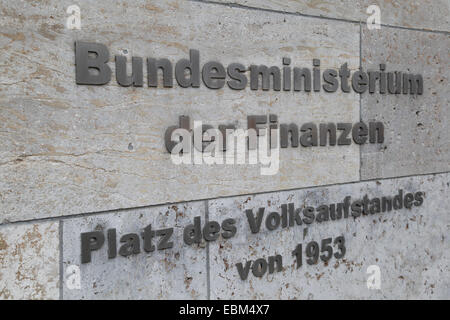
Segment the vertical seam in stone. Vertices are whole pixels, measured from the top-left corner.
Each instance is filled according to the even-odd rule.
[[[206,245],[206,272],[207,296],[207,300],[210,300],[210,262],[209,247],[209,243],[207,240]],[[204,201],[205,207],[205,221],[206,223],[209,222],[209,204],[208,200],[206,200]]]
[[[359,67],[361,71],[362,65],[362,23],[360,19],[359,28]],[[362,181],[362,145],[359,145],[359,181]],[[360,122],[362,122],[362,95],[360,92],[359,97],[359,114]]]
[[[63,265],[63,220],[60,220],[59,223],[59,300],[63,300],[63,288],[64,284]]]

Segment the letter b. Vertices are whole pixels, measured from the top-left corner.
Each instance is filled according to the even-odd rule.
[[[106,46],[102,44],[96,43],[81,42],[77,41],[75,44],[75,53],[76,75],[76,84],[93,85],[100,85],[108,83],[111,78],[111,70],[107,63],[109,59],[109,52]],[[90,54],[94,54],[96,57],[90,57]]]

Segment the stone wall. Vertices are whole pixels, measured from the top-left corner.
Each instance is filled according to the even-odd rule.
[[[450,70],[449,1],[255,1],[251,0],[183,1],[85,1],[81,3],[49,0],[38,3],[6,1],[1,2],[0,44],[0,297],[4,299],[221,299],[400,298],[421,299],[450,298],[450,239],[450,179],[449,80]],[[110,50],[110,65],[114,75],[114,55],[167,58],[172,61],[189,57],[189,49],[199,49],[201,63],[213,60],[227,65],[233,62],[282,66],[282,57],[290,57],[294,65],[311,67],[313,59],[321,59],[321,68],[338,68],[346,62],[351,71],[375,69],[382,62],[390,69],[423,75],[423,95],[348,93],[263,91],[197,88],[182,88],[174,81],[174,88],[120,87],[114,78],[105,86],[85,86],[75,84],[75,41],[104,43]],[[174,165],[164,145],[164,131],[182,115],[211,124],[233,123],[245,128],[248,115],[276,113],[280,123],[381,121],[385,127],[385,142],[377,144],[280,149],[280,169],[276,175],[260,175],[260,165]],[[405,194],[423,192],[422,205],[385,212],[269,230],[251,233],[245,211],[249,209],[281,212],[283,204],[291,203],[303,208],[341,202],[347,196],[357,199],[398,195],[399,189]],[[118,236],[128,233],[140,234],[149,223],[156,228],[174,228],[172,248],[108,259],[107,244],[92,253],[92,262],[81,263],[81,233],[115,228]],[[297,244],[345,235],[346,251],[344,258],[296,268],[292,252]],[[235,218],[237,231],[233,237],[187,245],[183,241],[183,229],[199,216],[203,222]],[[278,255],[283,256],[283,270],[257,277],[250,272],[247,280],[240,279],[236,264]],[[376,3],[381,9],[381,29],[368,30],[366,7]],[[81,8],[81,30],[67,29],[67,8],[74,3]],[[381,290],[367,289],[367,267],[377,265],[381,272]]]

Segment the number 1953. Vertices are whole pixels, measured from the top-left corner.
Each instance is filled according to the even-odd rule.
[[[313,265],[318,263],[319,258],[325,262],[329,261],[333,256],[337,259],[341,259],[345,255],[346,249],[345,244],[345,240],[344,236],[340,236],[334,239],[330,238],[322,239],[320,243],[313,241],[307,243],[304,252],[306,259],[307,264]],[[301,267],[303,263],[303,244],[298,244],[295,249],[292,253],[295,257],[297,266],[297,269]]]

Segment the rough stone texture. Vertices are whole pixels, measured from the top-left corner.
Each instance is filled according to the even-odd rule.
[[[445,172],[450,170],[450,131],[448,126],[450,122],[450,115],[448,108],[450,101],[450,94],[448,88],[448,83],[450,76],[450,35],[384,28],[377,31],[363,30],[362,37],[362,65],[365,70],[379,70],[379,63],[387,63],[387,71],[399,71],[422,75],[424,83],[423,95],[416,96],[401,94],[397,95],[389,94],[385,95],[365,93],[362,97],[361,116],[364,121],[376,120],[385,123],[385,140],[383,144],[362,146],[361,178],[366,179],[438,172]]]
[[[0,299],[59,299],[59,239],[58,222],[43,222],[45,223],[27,224],[23,224],[0,226]]]
[[[378,5],[381,12],[381,23],[388,25],[421,29],[444,31],[450,31],[450,2],[447,0],[394,1],[388,0],[344,0],[337,1],[331,0],[326,1],[308,0],[215,0],[215,2],[237,4],[252,7],[298,13],[317,16],[321,16],[329,18],[342,19],[365,22],[370,15],[365,12],[370,5]]]
[[[432,299],[450,298],[450,221],[449,208],[450,169],[449,91],[449,0],[402,1],[368,0],[349,1],[288,1],[225,0],[203,1],[83,1],[80,5],[82,30],[66,29],[67,8],[73,1],[46,0],[39,3],[4,1],[0,4],[0,239],[0,299],[200,299],[245,298],[252,299],[387,298]],[[173,63],[188,56],[189,49],[200,49],[201,65],[213,59],[227,65],[232,62],[281,66],[282,57],[291,57],[293,66],[312,67],[312,58],[321,58],[321,68],[337,68],[346,61],[353,72],[361,62],[364,70],[377,68],[384,61],[391,70],[423,74],[425,86],[423,96],[364,94],[322,93],[285,92],[220,89],[182,89],[174,82],[173,89],[149,88],[144,77],[144,88],[122,88],[115,82],[114,55],[169,58]],[[386,131],[383,145],[282,149],[280,172],[274,176],[261,176],[259,166],[174,166],[163,144],[165,128],[177,124],[180,114],[214,125],[232,123],[244,129],[247,115],[277,113],[280,123],[331,122],[383,121]],[[266,207],[266,212],[279,211],[281,204],[292,202],[298,207],[337,203],[349,194],[354,200],[363,196],[394,196],[400,188],[408,192],[424,191],[426,195],[423,206],[380,214],[269,231],[263,226],[260,234],[250,233],[244,209]],[[126,233],[139,233],[151,222],[154,228],[175,227],[173,249],[107,259],[107,244],[93,254],[92,263],[80,264],[80,232],[116,228],[118,238]],[[74,44],[76,40],[105,43],[110,51],[113,80],[106,86],[79,86],[75,85]],[[344,259],[311,265],[295,268],[291,253],[297,244],[345,234],[347,251]],[[238,232],[235,238],[192,246],[183,244],[182,231],[197,216],[220,222],[232,216],[238,221]],[[248,281],[240,280],[235,264],[282,253],[285,270],[257,279],[250,272]],[[371,3],[380,5],[382,24],[439,32],[414,31],[388,27],[369,32],[362,23],[362,35],[357,21],[367,19],[366,9]],[[381,290],[367,290],[367,269],[371,264],[381,267]],[[69,266],[80,266],[81,289],[69,289]],[[75,214],[58,222],[28,221]],[[383,180],[351,183],[359,179],[379,179]],[[209,198],[213,201],[175,203]],[[304,16],[271,11],[301,12]],[[59,230],[63,231],[63,243],[59,243]],[[66,280],[60,292],[59,278]]]
[[[209,220],[221,220],[225,217],[237,218],[238,232],[236,237],[226,240],[221,239],[210,245],[211,277],[211,299],[328,299],[395,298],[414,299],[447,299],[450,295],[450,282],[448,276],[450,265],[450,241],[448,236],[450,229],[449,201],[450,173],[443,174],[364,182],[326,187],[214,200],[209,202]],[[268,231],[263,224],[260,234],[251,234],[244,210],[266,207],[266,213],[273,211],[281,212],[280,204],[293,202],[296,207],[311,206],[340,202],[349,194],[353,200],[362,198],[366,194],[371,198],[377,196],[395,196],[400,188],[407,192],[424,191],[426,196],[422,206],[378,214],[312,224],[306,229],[301,226]],[[329,237],[334,238],[344,234],[347,252],[342,260],[331,259],[327,265],[320,261],[317,265],[307,265],[304,254],[303,266],[297,270],[291,253],[297,243],[303,243],[303,249],[310,240],[319,241]],[[283,255],[283,272],[267,274],[260,278],[254,277],[251,272],[247,281],[240,280],[235,263],[265,258],[277,254]],[[366,285],[367,277],[366,270],[369,265],[379,265],[381,272],[381,290],[369,290]]]
[[[63,299],[206,299],[207,295],[206,255],[205,242],[191,247],[183,244],[183,228],[193,222],[193,217],[200,216],[204,223],[205,202],[195,202],[187,204],[178,204],[168,206],[128,210],[120,212],[89,216],[65,220],[63,226],[63,260],[65,283],[63,293]],[[143,249],[142,237],[140,244],[141,253],[125,257],[118,255],[113,259],[108,259],[107,250],[106,230],[110,228],[116,228],[117,238],[117,250],[121,247],[120,237],[128,233],[141,233],[148,224],[152,224],[152,230],[174,227],[174,233],[172,237],[174,244],[173,248],[160,251],[156,250],[151,253],[146,253]],[[105,230],[105,245],[97,251],[92,251],[92,261],[81,265],[81,244],[80,233],[85,232],[90,232],[96,230]],[[71,274],[67,268],[72,265],[80,267],[81,284],[80,289],[70,289],[67,283]],[[156,245],[161,237],[155,237],[152,243]]]
[[[207,89],[203,84],[200,89],[160,89],[144,88],[124,88],[117,85],[115,78],[106,86],[79,86],[75,85],[74,40],[102,42],[109,47],[114,75],[113,56],[127,50],[128,56],[168,57],[172,62],[188,57],[189,48],[200,49],[201,63],[215,59],[227,65],[231,62],[251,63],[281,66],[282,57],[292,57],[292,65],[311,67],[313,58],[320,58],[322,68],[337,67],[346,62],[353,71],[359,64],[359,26],[349,23],[271,13],[186,1],[138,1],[131,3],[123,1],[88,1],[81,4],[81,30],[68,30],[65,26],[68,15],[64,10],[74,2],[52,0],[38,5],[33,3],[3,2],[0,41],[0,212],[2,221],[12,221],[166,203],[352,181],[359,179],[359,150],[357,146],[322,148],[292,148],[281,150],[281,171],[275,176],[261,176],[259,166],[240,165],[232,166],[177,166],[172,163],[163,143],[165,128],[177,124],[180,114],[211,124],[234,123],[244,128],[247,115],[276,113],[281,123],[291,121],[300,124],[310,121],[355,122],[359,119],[359,98],[356,94],[287,92],[233,91],[227,87],[220,90]]]

